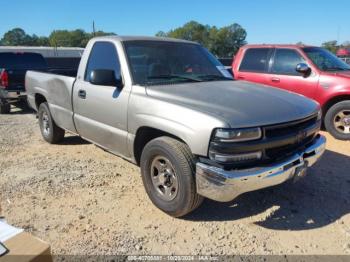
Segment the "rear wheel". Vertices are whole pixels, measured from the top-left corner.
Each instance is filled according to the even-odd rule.
[[[40,130],[43,137],[46,141],[52,144],[54,144],[58,143],[63,140],[65,133],[64,129],[61,128],[57,126],[52,117],[47,103],[45,102],[41,104],[40,103],[38,114]]]
[[[194,174],[195,166],[195,159],[187,145],[175,139],[168,137],[160,137],[149,142],[145,147],[142,153],[141,160],[141,170],[144,186],[148,195],[155,206],[173,217],[180,217],[185,215],[197,208],[203,202],[203,197],[197,194]]]
[[[328,132],[333,136],[338,139],[343,140],[350,140],[350,101],[342,101],[332,106],[327,112],[324,120],[325,126]]]
[[[11,110],[11,105],[5,100],[1,100],[0,103],[0,114],[9,114]]]

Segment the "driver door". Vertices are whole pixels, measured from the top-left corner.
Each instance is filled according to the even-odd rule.
[[[270,75],[268,81],[268,85],[274,86],[283,89],[291,91],[296,93],[301,94],[310,98],[314,98],[318,83],[319,77],[317,73],[313,71],[309,76],[305,77],[296,71],[296,66],[300,63],[306,63],[305,59],[301,55],[298,51],[294,49],[284,48],[277,48],[274,54],[272,59],[272,63],[270,69]]]
[[[94,85],[90,83],[91,71],[102,69],[113,70],[116,78],[121,78],[121,69],[118,54],[114,42],[104,42],[98,41],[93,46],[86,67],[85,77],[82,80],[78,78],[74,86],[74,92],[73,96],[74,102],[74,119],[77,131],[83,137],[114,153],[121,155],[125,155],[127,151],[127,110],[128,100],[130,93],[130,89],[126,88],[120,88],[113,86]]]

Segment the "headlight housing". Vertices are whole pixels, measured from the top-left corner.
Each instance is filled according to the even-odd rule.
[[[262,133],[261,128],[257,127],[256,128],[252,128],[232,129],[220,129],[222,128],[216,129],[216,130],[214,134],[214,139],[221,142],[242,142],[246,141],[257,140],[261,138],[262,137]]]
[[[247,141],[258,140],[262,138],[262,132],[261,128],[258,127],[254,128],[229,129],[220,128],[215,130],[213,135],[212,142],[221,144],[230,143],[243,142]],[[220,163],[235,163],[239,164],[241,163],[254,161],[262,158],[262,152],[260,151],[236,153],[229,154],[220,152],[211,147],[209,150],[209,157],[210,159]]]

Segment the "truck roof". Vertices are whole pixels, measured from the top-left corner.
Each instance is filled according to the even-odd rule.
[[[95,39],[103,40],[104,39],[113,39],[119,41],[159,41],[176,42],[187,43],[198,44],[198,43],[191,41],[179,39],[164,37],[146,36],[128,36],[110,35],[112,36],[107,36],[95,37]]]
[[[310,45],[306,45],[290,44],[248,44],[241,47],[245,49],[248,48],[260,48],[264,47],[273,48],[299,48],[310,47],[314,47]]]

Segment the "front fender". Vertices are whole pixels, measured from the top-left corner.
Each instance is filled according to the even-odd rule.
[[[216,117],[182,106],[159,100],[146,96],[133,95],[130,99],[129,103],[128,122],[128,130],[131,136],[135,136],[139,128],[144,127],[149,127],[157,129],[178,137],[186,143],[190,148],[193,154],[203,156],[207,156],[209,144],[213,129],[221,127],[229,127],[229,125]]]

